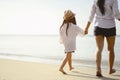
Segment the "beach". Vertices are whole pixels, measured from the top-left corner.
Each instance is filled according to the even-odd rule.
[[[22,61],[18,60],[6,59],[1,58],[0,61],[0,80],[120,80],[120,71],[115,71],[117,72],[111,75],[108,74],[108,70],[104,69],[102,71],[104,77],[103,78],[99,78],[95,76],[96,70],[95,72],[95,68],[92,67],[74,66],[75,69],[71,71],[68,70],[68,66],[66,64],[65,69],[68,74],[66,75],[65,75],[58,71],[60,65],[58,64],[47,63],[37,62]]]
[[[94,38],[93,36],[89,36],[82,38],[78,37],[76,47],[77,45],[77,49],[73,55],[73,65],[75,69],[74,69],[71,71],[70,72],[67,65],[65,66],[65,70],[68,74],[67,75],[63,75],[59,70],[59,68],[64,57],[65,56],[64,51],[64,47],[59,42],[59,36],[39,36],[19,35],[21,36],[15,35],[1,35],[0,38],[0,80],[120,80],[120,64],[119,66],[120,58],[120,53],[119,55],[120,49],[119,50],[120,44],[120,40],[119,42],[120,36],[117,36],[116,40],[115,51],[115,63],[114,68],[117,70],[116,73],[115,73],[111,75],[108,74],[108,56],[106,47],[106,43],[105,45],[105,49],[103,50],[102,61],[102,72],[104,77],[102,78],[100,78],[96,77],[96,72],[95,55],[96,57],[95,51],[95,47],[96,49]]]

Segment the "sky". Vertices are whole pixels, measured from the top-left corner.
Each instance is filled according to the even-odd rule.
[[[53,34],[59,34],[59,28],[61,24],[62,24],[64,11],[69,9],[73,11],[76,15],[76,17],[77,25],[84,29],[88,20],[89,15],[92,3],[93,3],[93,0],[0,0],[0,35],[12,35],[10,34],[19,35],[35,35],[48,34],[46,35]],[[120,34],[120,22],[116,21],[117,25],[117,34]],[[93,30],[94,26],[93,28],[92,24],[89,30],[89,34],[93,34]],[[119,1],[119,5],[120,3],[120,1],[120,0]],[[120,9],[120,4],[119,6]]]

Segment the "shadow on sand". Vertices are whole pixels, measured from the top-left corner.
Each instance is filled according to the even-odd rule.
[[[103,76],[104,77],[97,77],[94,75],[89,74],[85,73],[83,73],[76,71],[72,71],[73,73],[77,73],[75,74],[66,74],[69,76],[82,77],[84,77],[90,79],[91,77],[91,80],[94,79],[107,80],[118,80],[120,79],[111,78]],[[120,75],[112,75],[115,76],[120,76]]]

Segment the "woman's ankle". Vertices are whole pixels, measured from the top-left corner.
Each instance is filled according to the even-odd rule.
[[[114,69],[110,69],[109,74],[112,74],[116,72],[116,70]]]

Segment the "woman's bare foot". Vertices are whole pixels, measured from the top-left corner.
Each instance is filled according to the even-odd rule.
[[[60,69],[58,70],[64,74],[67,74],[64,70]]]
[[[103,77],[101,73],[101,71],[97,71],[96,74],[97,77]]]
[[[116,71],[117,70],[113,69],[111,70],[110,70],[109,74],[112,74],[116,72]]]
[[[101,70],[101,68],[98,68],[97,73],[96,71],[96,76],[99,77],[103,77]]]

